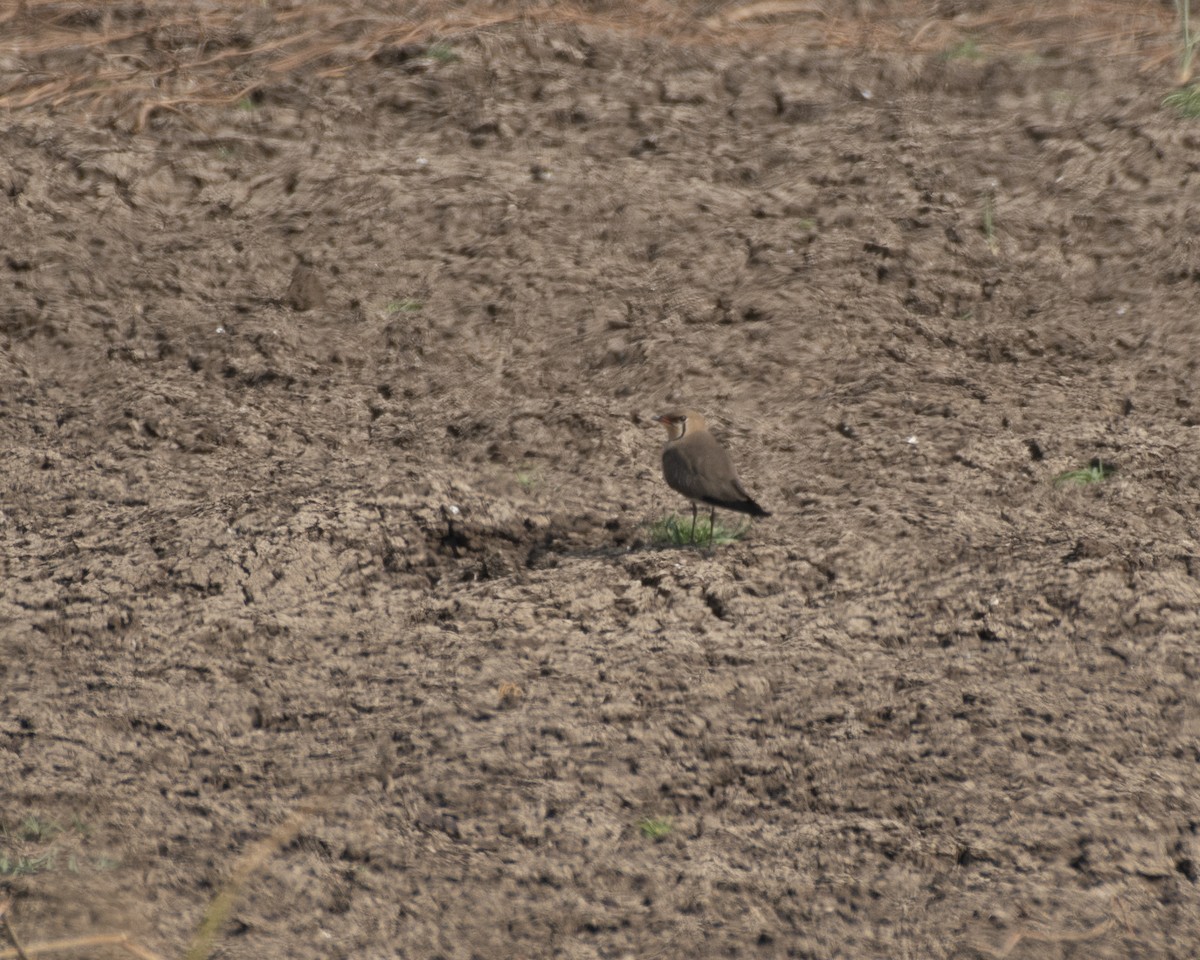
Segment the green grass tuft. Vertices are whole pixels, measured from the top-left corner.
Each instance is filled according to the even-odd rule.
[[[421,300],[413,298],[402,298],[389,301],[385,308],[387,315],[390,316],[404,312],[417,312],[423,309],[424,305]]]
[[[1193,85],[1168,94],[1162,101],[1163,107],[1173,109],[1181,117],[1193,119],[1200,117],[1200,85]]]
[[[648,528],[649,537],[652,544],[660,547],[698,545],[726,545],[741,540],[750,529],[750,523],[746,522],[736,527],[725,526],[719,517],[710,531],[709,517],[705,516],[698,517],[693,535],[691,516],[683,517],[673,514],[654,521]]]
[[[530,493],[540,485],[541,478],[537,468],[529,465],[522,465],[516,472],[515,477],[518,484],[526,493]]]
[[[673,824],[668,818],[651,818],[644,818],[638,822],[638,828],[644,837],[655,842],[662,842],[673,832]]]
[[[984,198],[981,216],[981,230],[985,237],[989,249],[995,254],[997,245],[995,217],[995,197],[990,191]]]
[[[11,879],[39,874],[51,870],[55,864],[55,857],[53,851],[39,856],[0,854],[0,878]]]
[[[1110,464],[1105,464],[1097,458],[1092,460],[1087,468],[1066,471],[1054,477],[1054,485],[1059,486],[1069,483],[1080,485],[1087,485],[1099,483],[1108,479],[1116,472],[1116,468]]]
[[[984,55],[976,41],[969,38],[943,52],[942,57],[945,61],[960,60],[977,61],[983,59]]]
[[[428,48],[426,52],[430,58],[441,63],[455,62],[461,59],[459,55],[454,51],[452,47],[444,43],[435,43]]]
[[[72,873],[78,873],[93,869],[112,869],[118,862],[108,858],[87,856],[81,846],[91,833],[90,827],[75,815],[68,826],[32,813],[28,814],[16,823],[0,824],[0,880],[36,875],[62,869]]]
[[[26,816],[14,830],[5,830],[5,833],[27,842],[49,842],[63,832],[63,828],[56,823],[31,814]]]

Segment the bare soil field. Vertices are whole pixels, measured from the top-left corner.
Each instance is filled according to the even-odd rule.
[[[601,4],[509,14],[463,5],[423,28],[393,5],[249,4],[217,22],[214,5],[33,3],[0,23],[0,459],[0,896],[10,928],[27,945],[114,933],[132,940],[68,955],[183,957],[205,915],[222,921],[209,955],[221,958],[1090,958],[1194,958],[1200,951],[1200,398],[1200,125],[1161,107],[1174,81],[1171,7],[1150,3],[1044,6],[985,3],[681,6],[637,26]],[[661,479],[658,411],[686,404],[704,412],[771,516],[731,547],[656,547],[647,525],[687,506]],[[242,862],[245,879],[225,916],[219,895]]]

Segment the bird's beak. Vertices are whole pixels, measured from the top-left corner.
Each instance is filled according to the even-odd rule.
[[[653,422],[661,424],[666,425],[670,422],[665,415],[660,415],[653,418]]]

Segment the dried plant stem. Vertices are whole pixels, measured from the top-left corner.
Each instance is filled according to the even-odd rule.
[[[260,869],[265,862],[295,837],[303,826],[315,813],[314,809],[308,808],[294,812],[273,830],[271,834],[254,844],[240,859],[231,876],[209,905],[201,924],[186,955],[186,960],[208,960],[220,929],[227,919],[243,887],[250,877]]]
[[[27,960],[32,957],[65,953],[97,947],[112,947],[123,950],[138,960],[163,960],[159,956],[130,939],[128,935],[123,933],[98,934],[27,945],[22,953],[15,950],[0,950],[0,960]]]
[[[6,898],[0,905],[0,924],[2,924],[6,935],[13,945],[15,956],[21,960],[28,960],[29,956],[11,925],[9,921],[8,913],[12,903],[11,898]]]
[[[1181,61],[1179,83],[1185,84],[1190,82],[1192,74],[1192,66],[1197,39],[1192,36],[1190,28],[1190,0],[1176,0],[1176,5],[1179,12],[1181,31],[1181,48],[1180,57]]]
[[[1010,50],[1037,48],[1050,32],[1077,45],[1102,46],[1161,63],[1164,49],[1181,58],[1182,73],[1189,78],[1196,45],[1190,26],[1190,0],[1176,0],[1178,17],[1160,5],[1119,0],[1016,0],[1007,7],[953,18],[931,17],[925,0],[896,0],[885,17],[835,13],[817,0],[730,0],[717,4],[645,2],[578,5],[567,1],[535,3],[452,0],[423,20],[348,12],[343,6],[314,0],[290,9],[271,10],[252,35],[261,41],[244,44],[246,5],[224,0],[197,6],[185,0],[146,5],[132,22],[107,14],[114,0],[96,0],[97,19],[78,21],[73,0],[21,0],[0,14],[0,52],[19,65],[0,86],[0,109],[108,109],[145,123],[163,101],[174,107],[232,104],[231,86],[259,89],[274,78],[299,75],[310,77],[340,75],[390,45],[441,41],[506,27],[576,25],[705,46],[728,43],[853,48],[865,51],[937,52],[967,36],[987,32],[991,45]],[[1183,31],[1183,49],[1168,41],[1178,27]]]

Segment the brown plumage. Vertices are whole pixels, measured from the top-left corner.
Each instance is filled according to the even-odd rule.
[[[694,538],[697,504],[701,502],[710,507],[710,537],[717,507],[759,517],[771,516],[748,493],[741,482],[727,452],[709,431],[703,416],[693,410],[669,411],[654,420],[666,427],[668,438],[662,454],[664,477],[669,486],[692,501]]]

